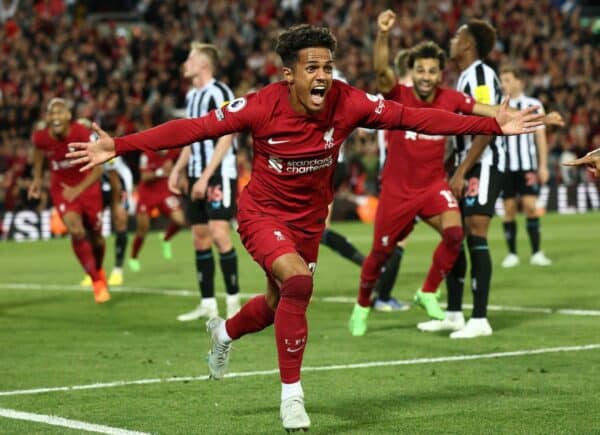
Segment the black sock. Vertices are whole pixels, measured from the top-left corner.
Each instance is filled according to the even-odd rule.
[[[464,249],[464,244],[461,244],[459,255],[453,267],[446,277],[446,283],[448,295],[447,298],[447,310],[456,312],[458,311],[462,311],[462,303],[464,282],[467,264]]]
[[[227,294],[232,295],[239,293],[237,267],[237,257],[236,252],[234,247],[231,250],[225,253],[220,253],[220,264],[225,283],[226,289]]]
[[[342,235],[330,229],[325,229],[322,236],[321,243],[327,246],[338,253],[342,256],[360,266],[361,266],[364,260],[364,256]]]
[[[124,260],[127,245],[128,241],[128,236],[126,231],[121,232],[117,232],[115,239],[115,267],[122,268]]]
[[[390,300],[390,296],[398,274],[399,273],[400,265],[404,250],[404,248],[397,246],[383,268],[378,282],[374,291],[378,294],[377,298],[386,302]]]
[[[215,265],[212,253],[212,249],[205,250],[195,250],[196,258],[196,267],[199,286],[202,298],[214,298],[214,281]]]
[[[476,236],[467,236],[467,243],[469,248],[471,263],[472,293],[473,291],[473,318],[485,318],[487,315],[487,308],[490,285],[492,270],[491,260],[487,240],[488,239]]]
[[[516,238],[517,230],[516,221],[512,221],[503,223],[504,231],[504,236],[508,246],[509,252],[516,255]]]
[[[538,217],[533,218],[527,218],[527,229],[530,241],[531,248],[533,255],[540,250],[540,222]]]

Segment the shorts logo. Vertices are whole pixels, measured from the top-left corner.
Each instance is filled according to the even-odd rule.
[[[466,206],[473,206],[475,203],[475,197],[467,197],[466,199],[465,197],[465,202]]]
[[[315,262],[311,262],[307,265],[311,273],[314,274],[316,270],[317,263]]]
[[[334,131],[334,127],[332,127],[324,133],[325,149],[333,148],[334,144],[333,135]]]
[[[239,111],[243,109],[246,105],[247,101],[245,98],[241,97],[233,100],[230,104],[226,106],[227,111],[234,113]]]
[[[284,236],[281,231],[277,230],[273,231],[273,233],[275,236],[277,241],[282,241],[286,240]]]
[[[270,156],[269,159],[268,163],[269,167],[279,173],[282,173],[283,169],[283,163],[282,159],[274,156]]]
[[[450,190],[441,190],[439,193],[445,198],[448,204],[448,208],[458,208],[458,203]]]
[[[382,236],[381,240],[382,246],[387,247],[389,243],[389,235],[384,235],[386,236]]]

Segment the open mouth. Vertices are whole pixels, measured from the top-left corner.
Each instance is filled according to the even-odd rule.
[[[310,92],[311,96],[311,100],[314,104],[318,106],[322,104],[326,93],[326,89],[327,89],[325,85],[316,85],[316,86],[312,88]]]

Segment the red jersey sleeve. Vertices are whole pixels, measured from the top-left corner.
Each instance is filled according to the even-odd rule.
[[[474,106],[476,102],[472,97],[464,93],[450,89],[446,89],[449,97],[451,97],[454,103],[457,110],[458,111],[464,114],[472,114]]]
[[[432,135],[460,135],[469,134],[502,135],[502,131],[495,118],[459,115],[444,110],[425,108],[412,108],[362,92],[352,87],[353,91],[347,97],[351,100],[346,102],[347,106],[351,107],[356,128],[358,126],[377,129],[404,129]]]
[[[194,142],[212,138],[217,138],[232,133],[247,130],[252,130],[257,123],[261,121],[264,107],[257,93],[235,99],[223,108],[218,108],[199,118],[173,120],[147,130],[115,139],[115,150],[117,155],[134,150],[152,151],[162,149],[182,147]]]

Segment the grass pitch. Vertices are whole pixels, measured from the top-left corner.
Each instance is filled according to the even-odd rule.
[[[427,318],[421,309],[389,314],[372,313],[366,337],[352,338],[345,328],[358,285],[359,269],[322,246],[320,253],[313,301],[309,308],[310,337],[303,364],[308,368],[302,379],[314,434],[468,433],[545,434],[600,433],[600,419],[596,402],[600,386],[600,251],[599,214],[569,216],[548,215],[542,219],[542,247],[555,264],[547,269],[528,266],[529,250],[524,221],[519,221],[519,251],[523,265],[507,271],[499,266],[506,251],[499,218],[494,219],[490,239],[494,268],[489,317],[495,333],[492,337],[462,341],[450,340],[445,333],[423,334],[414,325]],[[0,243],[0,410],[15,410],[134,431],[165,434],[260,434],[283,433],[279,419],[279,379],[272,327],[235,343],[230,364],[231,377],[218,382],[206,380],[205,356],[209,341],[202,322],[179,323],[175,317],[198,303],[190,234],[184,231],[174,239],[174,260],[167,262],[161,259],[158,238],[149,237],[141,254],[142,273],[126,272],[125,288],[113,292],[112,302],[96,307],[91,294],[76,287],[83,275],[66,240],[34,243]],[[394,296],[408,301],[424,279],[438,235],[425,225],[418,225],[406,250]],[[0,434],[45,433],[49,434],[78,433],[84,430],[0,416]],[[263,292],[264,274],[237,243],[242,293]],[[369,248],[372,228],[365,224],[335,224],[333,228],[348,236],[365,253]],[[107,270],[111,270],[113,239],[108,240]],[[223,295],[222,278],[217,271],[217,294]],[[466,286],[465,303],[471,302],[470,289]],[[56,389],[82,385],[85,389]]]

